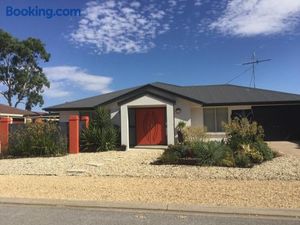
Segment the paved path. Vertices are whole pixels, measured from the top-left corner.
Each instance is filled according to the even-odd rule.
[[[284,154],[300,157],[300,142],[296,142],[280,141],[272,141],[268,142],[268,144],[272,149],[281,153]]]
[[[49,224],[62,225],[68,224],[77,225],[92,225],[96,224],[111,225],[122,225],[126,224],[130,225],[141,224],[150,224],[154,225],[158,224],[171,225],[187,224],[192,225],[239,225],[283,225],[299,225],[300,220],[291,218],[265,217],[237,216],[210,214],[182,213],[175,213],[162,211],[158,211],[112,210],[77,208],[55,207],[45,206],[13,205],[0,205],[0,225],[51,225]]]

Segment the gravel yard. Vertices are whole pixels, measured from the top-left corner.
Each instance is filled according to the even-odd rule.
[[[168,178],[211,179],[228,179],[251,180],[300,180],[300,157],[289,155],[285,155],[264,163],[253,168],[234,168],[187,166],[161,165],[150,165],[154,161],[162,154],[162,150],[145,150],[139,149],[137,150],[131,150],[124,152],[115,151],[94,153],[83,153],[76,155],[69,155],[61,157],[39,158],[0,159],[0,175],[41,175],[64,176],[107,176],[130,177],[142,177],[157,178],[161,177]]]
[[[189,204],[211,206],[248,207],[267,208],[300,208],[300,181],[283,181],[273,180],[269,181],[245,180],[207,180],[176,178],[162,178],[112,177],[80,177],[62,176],[58,177],[50,176],[0,176],[0,197],[21,198],[67,199],[70,200],[90,200],[114,202],[120,202],[163,203],[174,203],[187,205]]]
[[[163,150],[145,150],[139,149],[122,152],[115,151],[95,153],[83,153],[76,155],[68,155],[64,157],[4,159],[0,159],[0,197],[25,198],[63,199],[74,200],[91,200],[121,202],[166,203],[191,204],[215,206],[276,208],[300,208],[300,157],[294,154],[287,153],[284,155],[250,169],[211,167],[160,165],[150,165],[162,154]],[[284,150],[284,144],[279,146]]]

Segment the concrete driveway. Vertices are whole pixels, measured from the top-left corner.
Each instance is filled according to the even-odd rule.
[[[281,153],[285,155],[290,155],[300,157],[300,141],[296,142],[282,141],[271,141],[267,143],[272,149]]]

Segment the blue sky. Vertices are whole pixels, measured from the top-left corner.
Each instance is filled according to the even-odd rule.
[[[32,37],[40,38],[45,44],[47,49],[51,54],[50,62],[42,65],[46,74],[51,82],[51,88],[45,91],[45,103],[44,107],[77,99],[150,82],[159,81],[182,85],[194,85],[217,84],[225,83],[248,68],[239,64],[250,60],[251,54],[255,51],[258,58],[269,58],[273,60],[257,66],[256,87],[296,93],[300,94],[300,0],[287,0],[283,1],[273,0],[160,0],[106,1],[18,0],[2,0],[0,4],[0,28],[21,39]],[[64,16],[49,18],[41,16],[6,16],[6,10],[8,6],[18,9],[26,9],[30,6],[49,9],[81,9],[81,16]],[[230,83],[249,87],[251,75],[250,71]],[[0,102],[4,102],[2,97]]]

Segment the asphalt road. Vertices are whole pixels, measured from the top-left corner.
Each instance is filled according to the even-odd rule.
[[[121,225],[125,224],[132,225],[138,224],[165,225],[179,225],[183,224],[196,225],[226,225],[255,225],[300,225],[300,219],[286,218],[256,217],[244,216],[236,216],[224,215],[208,214],[180,213],[161,211],[146,211],[97,209],[87,208],[73,208],[46,206],[16,205],[0,204],[0,225],[47,225],[51,224],[60,225],[64,224],[81,225],[92,225],[96,224],[111,225]]]

